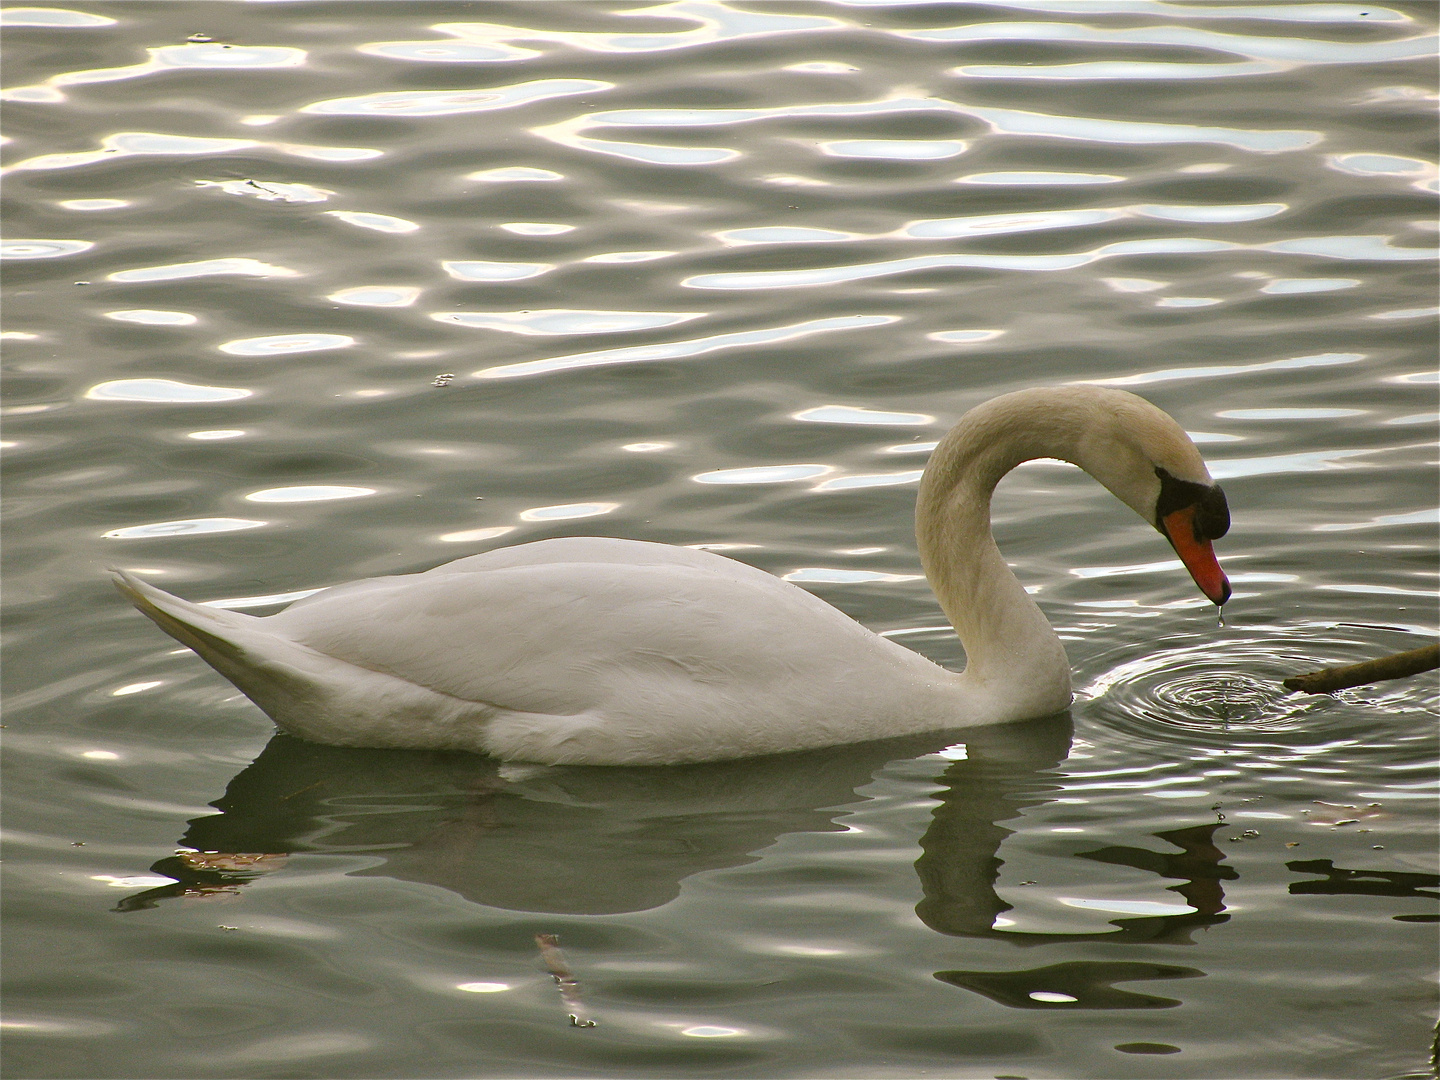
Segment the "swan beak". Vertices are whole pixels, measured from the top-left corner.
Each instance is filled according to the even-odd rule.
[[[1201,538],[1196,519],[1199,505],[1192,505],[1169,513],[1161,518],[1164,532],[1197,585],[1210,601],[1218,606],[1223,605],[1231,595],[1231,586],[1217,560],[1210,540]]]

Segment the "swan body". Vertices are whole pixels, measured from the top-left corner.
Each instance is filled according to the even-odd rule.
[[[120,570],[116,584],[142,612],[231,681],[287,732],[318,742],[354,746],[461,749],[546,764],[664,764],[737,758],[1042,716],[1063,710],[1071,701],[1069,664],[1055,632],[1000,558],[989,527],[989,498],[1001,476],[1026,459],[1055,456],[1081,466],[1166,535],[1211,601],[1222,604],[1230,591],[1209,544],[1228,527],[1228,511],[1196,448],[1172,418],[1145,401],[1122,391],[1080,386],[1021,391],[992,400],[966,414],[931,454],[917,500],[916,535],[927,576],[964,645],[968,666],[958,675],[863,627],[810,593],[750,566],[708,552],[630,540],[581,537],[545,540],[462,558],[422,573],[364,580],[324,590],[266,618],[186,602]]]

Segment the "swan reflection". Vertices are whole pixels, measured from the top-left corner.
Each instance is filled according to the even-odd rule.
[[[1158,914],[1112,920],[1113,931],[1065,933],[1012,930],[1000,916],[1011,908],[994,889],[1003,862],[996,854],[1012,830],[999,823],[1051,800],[1051,793],[1061,791],[1063,778],[1053,771],[1068,753],[1068,731],[1063,746],[1034,739],[1008,747],[1016,754],[974,753],[948,767],[940,781],[946,785],[920,844],[923,853],[915,864],[924,894],[915,911],[928,927],[948,936],[993,938],[1024,946],[1072,941],[1189,944],[1191,931],[1228,921],[1221,882],[1239,877],[1211,838],[1218,821],[1152,834],[1180,850],[1173,854],[1139,847],[1111,846],[1075,853],[1077,857],[1141,870],[1181,882],[1168,888],[1186,901]]]
[[[748,864],[785,833],[844,831],[843,810],[867,800],[856,793],[887,763],[941,750],[953,736],[929,735],[730,762],[658,767],[510,766],[466,752],[361,749],[320,745],[279,733],[213,804],[220,813],[193,819],[179,842],[183,849],[152,868],[177,881],[127,898],[117,909],[134,911],[170,898],[232,894],[294,853],[371,855],[378,865],[351,872],[440,886],[474,903],[515,911],[591,915],[633,912],[658,907],[678,897],[682,882],[696,873]],[[1009,728],[983,729],[987,740],[1003,740]],[[996,803],[993,813],[1010,816],[1010,808]],[[1068,744],[1068,720],[1060,741]]]
[[[843,831],[846,814],[867,800],[858,793],[888,764],[932,754],[938,770],[951,735],[925,736],[731,762],[645,768],[511,766],[464,752],[381,750],[325,746],[279,733],[213,804],[219,813],[194,819],[180,840],[183,849],[151,867],[175,881],[127,897],[115,910],[136,912],[173,898],[238,900],[246,883],[283,870],[291,853],[367,855],[375,864],[349,872],[442,887],[474,903],[517,912],[596,915],[641,911],[665,905],[697,873],[757,862],[767,848],[788,833]],[[1081,859],[1140,869],[1171,880],[1183,903],[1155,906],[1162,914],[1117,918],[1101,933],[1028,932],[999,917],[1011,907],[996,892],[1002,844],[1013,830],[1003,825],[1060,793],[1071,739],[1070,718],[1063,716],[965,732],[965,757],[949,762],[937,779],[942,787],[915,866],[922,894],[915,911],[929,928],[947,936],[989,939],[1022,947],[1069,942],[1187,945],[1192,931],[1225,922],[1222,882],[1237,877],[1211,839],[1214,822],[1154,834],[1174,851],[1114,845],[1075,853]],[[1012,971],[939,971],[935,978],[1018,1008],[1168,1008],[1173,999],[1115,989],[1117,980],[1187,978],[1205,974],[1193,968],[1129,962],[1075,961]]]

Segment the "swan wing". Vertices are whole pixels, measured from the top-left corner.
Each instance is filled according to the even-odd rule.
[[[940,699],[954,676],[920,656],[873,634],[812,594],[751,567],[705,553],[615,541],[587,553],[579,544],[492,558],[490,553],[417,575],[378,579],[322,593],[265,620],[278,633],[319,653],[493,710],[484,747],[503,756],[532,760],[677,761],[768,753],[942,726]]]
[[[638,567],[670,565],[691,567],[736,580],[758,582],[775,582],[770,574],[741,562],[702,550],[657,543],[605,537],[563,537],[497,549],[452,561],[424,572],[428,575],[460,573],[505,567],[542,565],[549,563],[605,563]]]
[[[603,764],[697,761],[781,752],[964,724],[952,694],[957,676],[869,631],[818,598],[762,571],[709,553],[627,541],[544,542],[467,558],[420,574],[371,579],[328,589],[265,618],[193,604],[122,573],[120,587],[157,624],[198,653],[290,732],[322,742],[358,745],[466,748],[522,760]]]
[[[652,699],[664,684],[676,680],[699,687],[733,687],[760,696],[776,682],[802,676],[843,678],[843,669],[876,652],[915,655],[875,636],[816,597],[759,571],[753,580],[678,563],[542,562],[376,579],[321,594],[265,620],[275,632],[320,653],[397,676],[450,695],[524,711],[580,711],[638,693]]]

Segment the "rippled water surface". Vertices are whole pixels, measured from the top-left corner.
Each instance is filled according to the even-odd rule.
[[[1434,1024],[1436,679],[1428,675],[1310,698],[1281,690],[1284,675],[1420,646],[1436,634],[1434,5],[1430,3],[903,2],[87,3],[5,9],[7,158],[7,1049],[6,1077],[1394,1077],[1426,1075]],[[461,754],[335,749],[277,736],[263,714],[116,596],[102,569],[120,565],[184,596],[262,614],[318,589],[543,537],[598,534],[706,547],[784,576],[951,668],[964,660],[920,574],[909,521],[928,448],[966,408],[1021,386],[1074,382],[1128,387],[1173,413],[1202,446],[1235,514],[1220,552],[1237,590],[1221,626],[1158,536],[1075,468],[1037,461],[1002,483],[994,514],[1001,547],[1066,640],[1079,693],[1068,715],[1012,727],[720,765],[645,769],[521,768]]]

